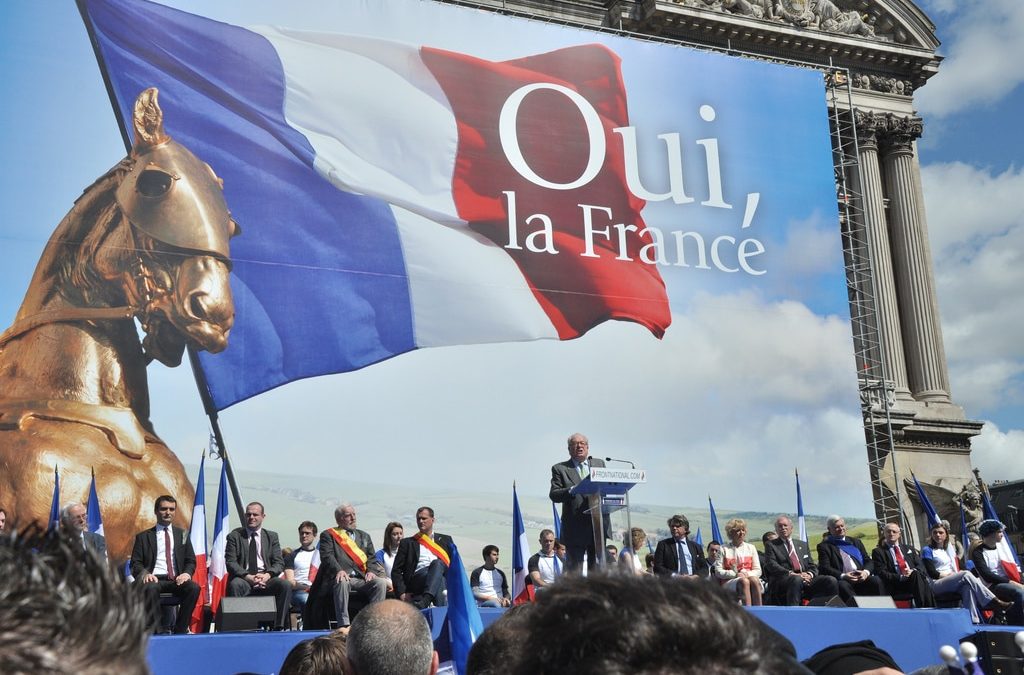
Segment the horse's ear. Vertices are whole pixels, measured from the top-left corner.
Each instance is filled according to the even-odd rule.
[[[163,114],[158,102],[158,90],[151,87],[140,93],[134,105],[133,116],[133,125],[135,133],[134,151],[140,152],[164,142],[169,139],[163,127]]]

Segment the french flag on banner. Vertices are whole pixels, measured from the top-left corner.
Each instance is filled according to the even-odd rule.
[[[222,597],[226,595],[228,580],[228,574],[226,564],[226,540],[230,527],[229,521],[228,490],[226,472],[226,464],[222,464],[222,468],[218,493],[217,508],[215,519],[213,543],[210,555],[209,575],[211,580],[210,585],[210,599],[211,613],[215,617]]]
[[[245,233],[231,242],[236,320],[226,352],[200,358],[218,410],[295,379],[354,370],[421,347],[494,342],[577,338],[606,320],[635,321],[660,339],[671,321],[665,285],[656,265],[641,261],[641,250],[652,241],[640,213],[645,203],[627,189],[623,143],[613,129],[630,125],[619,57],[604,45],[583,44],[505,61],[344,33],[344,20],[331,32],[267,27],[241,28],[139,0],[79,0],[124,127],[139,91],[157,86],[168,132],[210,164],[224,180],[226,200]],[[381,2],[381,21],[409,6]],[[588,218],[594,231],[607,229],[612,235],[585,235]],[[617,233],[613,223],[631,224]]]
[[[202,458],[196,485],[196,489],[189,536],[195,554],[196,566],[193,581],[200,586],[200,594],[193,611],[190,627],[193,634],[204,632],[203,620],[204,608],[210,601],[207,564],[208,560],[207,551],[207,526],[205,504],[205,484],[204,480],[205,452]]]

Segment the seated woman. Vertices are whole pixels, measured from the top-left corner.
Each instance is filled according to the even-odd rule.
[[[641,556],[644,555],[643,550],[646,546],[647,538],[646,532],[642,528],[636,527],[631,528],[631,546],[623,548],[619,555],[619,566],[621,570],[638,574],[643,574],[647,572],[644,564],[641,560]]]
[[[988,587],[999,599],[1012,603],[1012,607],[1007,610],[1007,618],[1010,623],[1017,625],[1024,625],[1024,585],[1011,577],[1000,556],[998,545],[1004,537],[1004,525],[997,520],[984,520],[979,526],[978,531],[982,541],[974,550],[972,556],[976,571]],[[1020,579],[1020,571],[1014,562],[1008,561],[1006,565],[1012,565],[1016,573],[1016,579]]]
[[[955,544],[949,537],[948,525],[941,523],[931,527],[929,543],[922,548],[921,558],[931,580],[932,590],[935,595],[956,593],[960,595],[962,606],[969,610],[973,623],[982,623],[981,610],[1005,611],[1013,604],[999,599],[972,573],[960,569],[960,563]]]
[[[716,578],[723,582],[723,588],[734,589],[744,606],[762,605],[761,568],[756,548],[751,543],[746,543],[747,525],[743,519],[733,518],[726,523],[725,528],[729,543],[722,546],[720,560],[714,571]]]
[[[375,552],[375,558],[384,566],[386,573],[387,593],[387,597],[394,598],[393,583],[391,579],[391,573],[398,547],[404,535],[404,530],[402,524],[398,522],[391,522],[387,524],[384,534],[383,547]]]

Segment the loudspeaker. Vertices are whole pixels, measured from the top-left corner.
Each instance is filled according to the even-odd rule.
[[[276,602],[274,596],[248,596],[246,597],[225,597],[221,599],[216,620],[216,632],[272,630],[276,619]]]
[[[809,599],[806,606],[831,607],[846,607],[845,601],[844,603],[837,594],[830,596],[822,596]]]
[[[1024,675],[1024,661],[1021,650],[1015,645],[1015,631],[978,631],[973,635],[960,642],[971,642],[977,647],[979,658],[986,672],[995,675]]]
[[[862,608],[889,609],[897,609],[894,600],[889,596],[855,596],[854,599],[857,607]]]

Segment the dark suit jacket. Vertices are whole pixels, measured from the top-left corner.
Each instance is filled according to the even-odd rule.
[[[248,573],[248,539],[246,527],[239,527],[229,533],[226,540],[226,564],[230,579],[236,577],[245,577]],[[266,570],[272,578],[280,575],[284,570],[284,561],[277,533],[264,528],[261,531],[260,544]]]
[[[766,580],[782,578],[795,571],[789,557],[789,553],[784,541],[780,538],[766,542],[762,570]],[[794,538],[792,540],[795,551],[802,567],[800,571],[818,575],[818,569],[810,553],[808,544],[801,540]]]
[[[655,551],[654,572],[659,575],[670,576],[677,573],[679,562],[676,543],[672,537],[659,541]],[[709,578],[709,566],[701,547],[687,537],[687,545],[690,552],[692,567],[691,573],[704,578]]]
[[[875,574],[881,578],[887,587],[900,581],[902,577],[899,572],[898,567],[889,547],[884,543],[872,550],[872,560]],[[918,571],[924,578],[928,578],[928,573],[918,552],[911,546],[900,542],[900,549],[909,568]]]
[[[843,563],[839,548],[827,540],[818,544],[817,549],[819,573],[840,579],[843,573]],[[873,562],[859,539],[852,537],[847,537],[848,541],[852,542],[860,552],[864,563],[857,565],[857,569],[865,569],[873,575],[875,572]]]
[[[321,562],[318,573],[318,578],[323,577],[332,581],[339,571],[343,570],[352,576],[359,577],[363,576],[348,554],[344,552],[328,529],[321,533],[319,547]],[[376,560],[373,544],[370,535],[360,529],[354,529],[350,535],[367,557],[366,567],[368,571],[380,576],[385,574],[384,566]]]
[[[105,557],[107,554],[107,550],[104,536],[97,533],[85,532],[83,535],[86,545],[94,550],[101,556]]]
[[[157,528],[155,526],[136,535],[132,549],[130,566],[133,577],[138,581],[147,574],[151,574],[155,568],[157,552]],[[175,574],[186,573],[194,577],[196,566],[196,557],[187,531],[177,527],[172,527],[172,555]]]
[[[391,576],[395,595],[399,597],[404,593],[411,582],[419,559],[420,547],[419,541],[412,536],[401,540],[399,547],[396,553]],[[432,540],[451,556],[452,548],[452,540],[450,536],[434,532]]]
[[[585,547],[594,541],[594,532],[591,514],[583,512],[589,507],[588,498],[582,495],[569,495],[570,489],[579,484],[581,479],[571,459],[561,462],[551,467],[551,481],[549,495],[551,501],[562,504],[561,527],[561,542],[568,546]],[[595,457],[589,457],[591,467],[605,467],[603,460]]]

